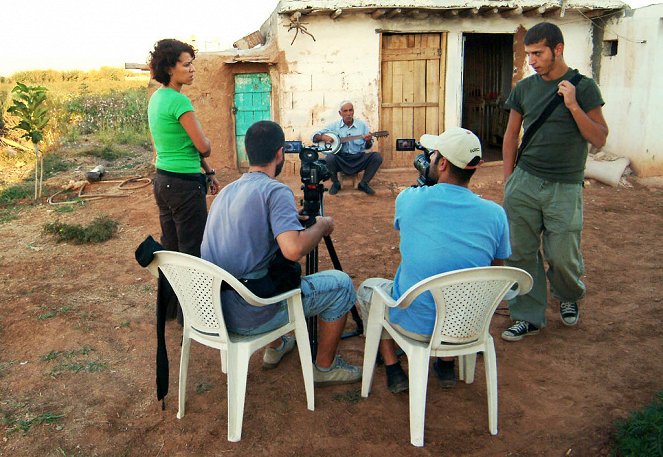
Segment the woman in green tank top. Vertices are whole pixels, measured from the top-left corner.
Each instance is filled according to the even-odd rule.
[[[195,115],[193,107],[188,97],[181,93],[182,87],[193,83],[195,72],[193,64],[195,52],[191,45],[172,39],[164,39],[156,43],[154,50],[150,53],[149,64],[152,77],[163,85],[151,95],[148,107],[148,120],[155,151],[157,174],[154,183],[154,193],[159,210],[162,233],[161,242],[166,249],[183,252],[196,256],[200,256],[200,247],[207,215],[206,194],[208,180],[212,194],[216,194],[220,187],[213,170],[204,159],[211,155],[211,145]]]

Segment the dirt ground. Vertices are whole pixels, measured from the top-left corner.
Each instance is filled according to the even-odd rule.
[[[18,219],[0,227],[0,456],[217,456],[226,455],[325,456],[329,455],[390,456],[607,456],[613,421],[648,403],[663,386],[662,332],[663,269],[661,265],[660,231],[663,226],[663,191],[630,181],[634,187],[616,189],[591,181],[585,191],[585,226],[583,243],[586,265],[587,298],[581,303],[580,325],[569,329],[560,324],[557,303],[549,302],[549,325],[540,335],[515,343],[504,342],[497,336],[509,324],[509,317],[497,314],[491,323],[498,357],[499,435],[489,435],[483,361],[479,358],[475,383],[444,390],[431,375],[428,390],[424,449],[409,445],[408,395],[388,393],[383,368],[378,368],[370,398],[361,399],[358,385],[317,388],[315,412],[307,411],[298,357],[289,355],[276,370],[262,371],[260,352],[251,359],[241,442],[227,442],[226,382],[217,351],[194,344],[191,353],[186,416],[177,420],[177,383],[181,330],[173,320],[167,323],[167,340],[170,362],[170,392],[163,412],[155,394],[155,280],[134,261],[134,250],[147,234],[159,235],[158,218],[150,187],[129,192],[129,197],[91,202],[71,212],[56,212],[54,206],[44,205],[23,209]],[[370,197],[345,187],[338,196],[325,196],[325,213],[335,218],[334,244],[342,265],[357,285],[367,276],[392,277],[399,262],[398,237],[392,226],[394,200],[399,190],[414,182],[416,170],[398,172],[380,172],[375,180],[376,196]],[[42,224],[51,221],[86,223],[102,213],[121,222],[117,237],[98,246],[58,244],[42,233]],[[484,197],[502,202],[501,168],[484,166],[473,180],[471,188]],[[361,363],[364,338],[354,337],[341,341],[340,350],[351,362]],[[326,251],[321,244],[320,269],[331,268]],[[220,177],[225,184],[238,175],[228,171]],[[297,177],[285,181],[299,192]]]

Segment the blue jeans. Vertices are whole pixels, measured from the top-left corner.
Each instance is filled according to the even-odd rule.
[[[329,322],[338,320],[344,317],[355,304],[356,298],[354,287],[351,279],[346,273],[336,270],[329,270],[302,277],[300,286],[304,313],[306,317],[317,316],[323,321]],[[230,332],[245,335],[255,335],[265,333],[282,326],[288,322],[287,302],[280,303],[278,312],[268,321],[254,328],[247,329],[237,328],[228,328]]]

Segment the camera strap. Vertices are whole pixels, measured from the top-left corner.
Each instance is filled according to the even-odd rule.
[[[526,147],[536,132],[545,122],[555,109],[563,100],[563,96],[558,95],[558,91],[556,88],[550,101],[539,116],[529,127],[524,133],[521,143],[517,151],[516,158],[514,162],[514,168],[516,167]],[[572,85],[577,86],[583,77],[578,71],[572,78],[568,80]]]

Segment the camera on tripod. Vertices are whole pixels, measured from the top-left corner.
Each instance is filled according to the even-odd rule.
[[[300,174],[302,182],[305,186],[309,184],[317,185],[320,182],[331,178],[331,174],[325,161],[319,159],[319,152],[331,150],[328,146],[323,147],[317,146],[304,146],[301,141],[286,141],[284,147],[284,153],[298,153],[301,161]]]
[[[309,217],[304,224],[307,227],[315,223],[315,217],[321,215],[322,196],[325,189],[321,182],[331,178],[332,174],[329,170],[325,161],[320,159],[318,153],[331,150],[329,146],[304,146],[301,141],[286,141],[284,147],[284,153],[298,153],[301,161],[300,174],[304,196],[302,203],[303,207],[301,214]]]
[[[425,186],[430,186],[437,183],[429,178],[430,162],[430,157],[433,152],[427,149],[414,139],[396,139],[396,151],[413,151],[416,149],[423,151],[423,153],[416,156],[413,163],[414,167],[420,174],[416,182],[416,187]]]

